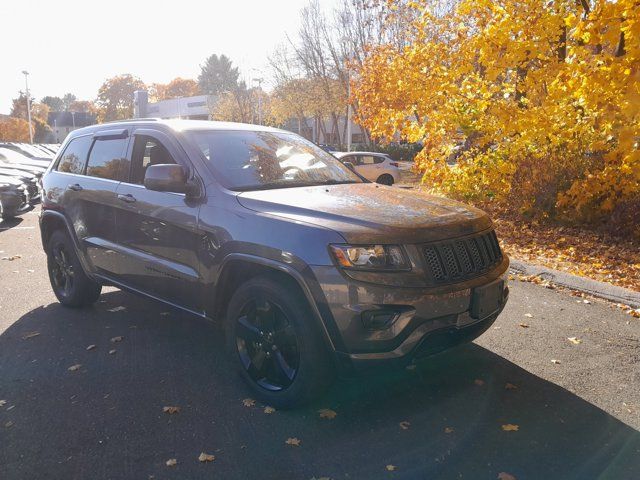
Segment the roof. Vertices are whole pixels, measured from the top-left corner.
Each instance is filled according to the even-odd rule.
[[[93,125],[73,131],[74,136],[90,133],[103,128],[117,128],[119,125],[125,127],[129,125],[163,125],[176,131],[210,130],[247,131],[263,131],[283,133],[292,133],[287,131],[261,125],[250,124],[231,122],[227,122],[200,120],[179,119],[139,118],[141,119],[133,119],[108,122],[103,124]]]

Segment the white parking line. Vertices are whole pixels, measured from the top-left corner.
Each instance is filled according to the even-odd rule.
[[[18,226],[14,227],[0,227],[0,230],[18,230],[22,229],[23,230],[29,229],[33,229],[36,227],[32,226]]]

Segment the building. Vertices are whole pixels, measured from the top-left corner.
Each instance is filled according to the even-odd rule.
[[[190,97],[186,97],[164,100],[152,103],[148,103],[148,92],[144,91],[136,91],[134,94],[134,118],[140,118],[151,117],[164,119],[175,118],[207,120],[211,119],[210,111],[215,102],[215,96],[211,95],[203,95]]]
[[[49,112],[47,122],[52,129],[53,143],[61,143],[72,130],[95,124],[96,122],[96,117],[94,114],[87,112]]]

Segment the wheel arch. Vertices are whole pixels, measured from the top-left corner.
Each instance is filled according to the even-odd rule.
[[[224,318],[226,308],[231,297],[238,286],[245,281],[256,276],[269,274],[279,276],[292,282],[299,291],[305,298],[313,314],[313,318],[321,332],[325,345],[332,353],[336,351],[335,345],[324,321],[314,297],[302,274],[293,268],[280,262],[266,258],[244,253],[234,253],[226,256],[221,265],[219,275],[215,287],[213,318]]]
[[[46,210],[41,213],[40,222],[40,231],[43,248],[46,252],[49,240],[54,231],[59,230],[65,231],[71,240],[74,246],[83,269],[88,276],[91,271],[81,248],[80,243],[74,231],[66,217],[60,212],[50,210]]]

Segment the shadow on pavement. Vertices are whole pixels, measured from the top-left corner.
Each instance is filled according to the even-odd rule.
[[[0,232],[10,230],[10,229],[19,225],[23,222],[23,218],[19,217],[13,217],[15,218],[1,219],[0,220]]]
[[[265,414],[262,406],[244,407],[242,400],[249,395],[225,358],[220,328],[210,323],[120,291],[105,293],[95,307],[75,311],[53,304],[28,312],[0,336],[0,398],[8,402],[0,408],[0,479],[60,479],[138,478],[309,479],[440,478],[496,479],[501,472],[507,472],[519,479],[632,479],[640,473],[640,434],[597,407],[473,343],[430,359],[417,368],[341,380],[315,405],[302,410]],[[217,456],[213,463],[200,463],[197,458],[202,451]],[[329,408],[338,413],[334,419],[319,418],[320,408]],[[181,411],[173,416],[162,412],[163,406],[181,406]],[[300,447],[284,444],[291,436],[300,439]],[[518,425],[518,431],[503,431],[506,424]],[[169,458],[178,459],[175,468],[164,465]],[[69,366],[80,364],[78,371],[68,371]],[[124,339],[114,343],[109,340],[120,335]],[[518,388],[504,388],[508,382]]]

